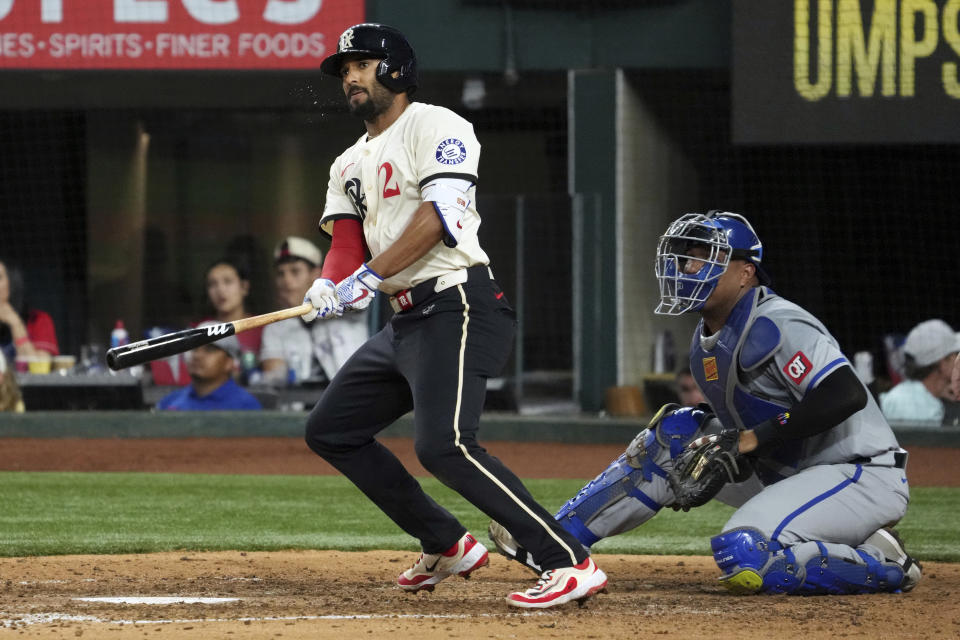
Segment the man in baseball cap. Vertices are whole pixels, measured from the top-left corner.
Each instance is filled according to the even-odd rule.
[[[948,392],[952,367],[960,348],[960,342],[955,331],[942,319],[932,319],[920,323],[908,333],[904,346],[906,379],[898,384],[888,392],[880,395],[880,407],[889,420],[920,425],[941,426],[945,414],[944,399],[949,397]]]
[[[320,383],[331,378],[345,361],[368,338],[367,313],[342,318],[332,322],[308,325],[296,318],[274,323],[265,327],[262,337],[260,359],[265,382],[272,386],[285,386],[289,384]],[[300,305],[314,280],[320,277],[324,253],[312,242],[300,236],[286,236],[276,246],[273,251],[275,284],[279,307],[287,308]]]
[[[229,335],[214,342],[197,348],[189,352],[187,360],[188,369],[192,382],[187,386],[170,393],[158,402],[157,409],[164,410],[249,410],[263,408],[258,400],[234,381],[234,374],[237,369],[241,351],[239,341],[235,335]],[[221,325],[215,321],[206,321],[199,324],[198,328]]]
[[[322,263],[322,253],[318,247],[308,240],[301,237],[293,236],[288,236],[278,243],[274,251],[274,264],[277,265],[290,262],[299,259],[307,262],[310,268],[319,267]]]

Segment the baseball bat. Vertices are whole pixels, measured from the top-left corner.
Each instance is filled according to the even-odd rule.
[[[220,324],[183,330],[109,349],[106,353],[106,361],[111,370],[117,370],[144,363],[164,357],[185,352],[231,335],[279,321],[300,316],[314,309],[309,302],[298,306]]]

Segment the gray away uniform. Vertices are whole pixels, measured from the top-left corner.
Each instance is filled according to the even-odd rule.
[[[771,452],[748,457],[756,472],[746,481],[724,487],[716,499],[738,508],[712,543],[715,559],[734,589],[796,593],[852,593],[897,590],[904,577],[898,566],[885,562],[881,550],[863,542],[877,530],[900,520],[906,511],[910,493],[905,473],[906,456],[868,390],[866,406],[836,426],[801,440],[788,441]],[[784,414],[829,375],[850,364],[823,324],[805,310],[760,286],[739,300],[723,328],[713,336],[703,337],[702,322],[693,339],[690,358],[691,371],[723,426],[749,429]],[[657,434],[645,429],[634,442],[643,442],[647,458],[641,468],[633,468],[622,455],[557,513],[556,518],[587,547],[601,539],[637,527],[673,501],[673,493],[664,473],[685,443],[702,434],[694,424],[686,433]]]

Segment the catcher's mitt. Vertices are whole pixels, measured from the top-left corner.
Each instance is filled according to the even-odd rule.
[[[739,482],[743,477],[741,466],[746,466],[738,451],[739,441],[739,430],[723,428],[716,434],[703,436],[691,441],[675,461],[672,472],[667,475],[675,495],[674,509],[687,510],[703,505],[714,497],[727,482]]]

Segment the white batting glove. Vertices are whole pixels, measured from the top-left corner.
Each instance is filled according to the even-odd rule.
[[[368,307],[372,301],[383,279],[364,263],[352,274],[336,285],[336,292],[343,311],[359,311]]]
[[[330,279],[318,278],[314,282],[306,294],[303,301],[305,303],[310,302],[314,308],[300,317],[306,322],[312,322],[318,315],[323,319],[341,315],[343,311],[338,298],[335,285]]]

